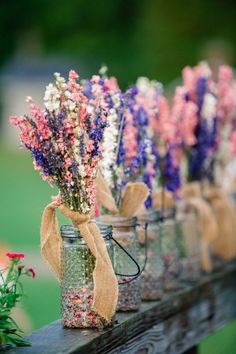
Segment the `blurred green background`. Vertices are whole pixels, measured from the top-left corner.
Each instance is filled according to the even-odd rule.
[[[199,60],[208,59],[213,67],[224,61],[235,66],[236,56],[236,4],[234,0],[195,0],[189,1],[165,0],[104,0],[91,2],[76,0],[12,0],[1,1],[0,10],[0,132],[0,196],[1,200],[0,215],[1,224],[0,233],[0,249],[5,244],[6,248],[27,253],[26,264],[36,267],[37,277],[34,281],[30,279],[25,282],[25,289],[27,296],[24,300],[24,309],[29,319],[28,330],[37,328],[60,317],[59,300],[59,285],[41,260],[39,253],[39,234],[41,214],[45,206],[56,192],[40,179],[37,172],[33,171],[31,157],[19,147],[19,143],[14,129],[8,126],[8,115],[13,114],[22,114],[27,109],[23,102],[26,94],[34,96],[37,101],[42,102],[44,87],[51,79],[53,72],[58,71],[65,75],[72,66],[84,78],[96,73],[104,62],[109,68],[109,74],[116,76],[123,89],[136,80],[137,76],[147,76],[163,82],[170,89],[177,81],[184,66],[196,64]],[[236,354],[236,323],[232,323],[223,330],[204,341],[200,346],[201,354]]]

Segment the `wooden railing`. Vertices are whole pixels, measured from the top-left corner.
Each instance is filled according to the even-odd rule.
[[[59,321],[54,322],[31,334],[26,338],[32,343],[31,347],[8,349],[5,354],[90,354],[97,353],[104,354],[108,353],[113,354],[123,353],[128,354],[165,354],[196,353],[196,345],[204,338],[236,317],[236,263],[230,263],[223,271],[203,276],[198,284],[185,286],[182,290],[170,294],[166,294],[163,300],[158,302],[143,302],[140,312],[116,314],[117,322],[114,327],[103,331],[89,330],[63,329]]]

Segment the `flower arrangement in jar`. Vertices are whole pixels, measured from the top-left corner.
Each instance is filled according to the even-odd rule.
[[[123,94],[113,79],[111,84],[111,78],[104,77],[103,79],[93,83],[97,88],[97,93],[99,85],[106,94],[106,101],[109,108],[109,112],[107,117],[108,127],[104,132],[103,145],[106,152],[103,160],[101,161],[99,178],[97,181],[97,195],[101,208],[100,218],[103,223],[111,224],[113,227],[113,238],[115,239],[114,252],[114,267],[118,278],[119,286],[119,293],[117,310],[124,311],[138,310],[141,303],[139,283],[139,252],[136,231],[136,222],[133,218],[140,207],[146,199],[148,195],[147,187],[141,182],[132,182],[132,180],[127,163],[128,152],[126,143],[128,122],[128,106],[133,92]],[[134,140],[129,141],[135,144]]]
[[[34,161],[34,167],[39,170],[44,180],[58,187],[59,193],[52,203],[47,206],[42,217],[41,236],[41,247],[43,256],[49,264],[62,285],[62,302],[68,302],[66,307],[61,306],[68,312],[63,314],[63,325],[70,327],[94,327],[110,323],[115,312],[118,293],[117,280],[104,241],[97,226],[93,219],[95,200],[95,181],[99,162],[101,161],[103,154],[101,143],[105,127],[107,126],[107,112],[102,100],[87,97],[84,92],[84,88],[79,82],[79,77],[76,72],[71,70],[67,81],[59,74],[55,73],[55,82],[47,86],[44,98],[45,109],[40,109],[28,96],[27,101],[30,105],[30,116],[26,115],[21,117],[11,117],[10,121],[21,130],[20,137],[23,144],[31,153]],[[81,287],[76,281],[70,289],[64,286],[66,282],[65,273],[61,267],[67,262],[61,257],[65,256],[65,252],[61,253],[62,241],[59,233],[56,215],[56,209],[60,210],[72,223],[79,231],[87,247],[88,260],[91,264],[90,270],[93,284],[85,284]],[[68,261],[76,270],[76,256],[72,253]],[[77,300],[81,297],[86,302],[86,306],[80,301],[74,301],[76,292]],[[83,313],[84,320],[82,324],[79,315]],[[100,315],[101,320],[97,320]]]

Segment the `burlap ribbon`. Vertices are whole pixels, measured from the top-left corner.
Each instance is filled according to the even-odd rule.
[[[140,209],[148,196],[148,189],[146,185],[141,182],[129,183],[125,186],[121,200],[121,204],[119,208],[116,205],[116,203],[113,197],[110,189],[101,173],[99,172],[95,181],[96,185],[97,195],[98,202],[105,207],[110,215],[118,215],[124,217],[130,218],[137,215]]]
[[[201,261],[202,269],[207,272],[212,271],[212,263],[210,255],[210,246],[214,240],[216,240],[218,236],[218,227],[215,216],[209,204],[202,198],[201,193],[201,185],[197,182],[193,182],[183,186],[183,197],[186,199],[187,207],[195,211],[197,215],[197,219],[201,235]]]
[[[208,201],[211,206],[216,218],[218,226],[219,233],[217,238],[212,241],[213,249],[214,254],[218,255],[226,261],[230,260],[236,257],[236,222],[234,206],[229,198],[221,188],[214,186],[206,186],[203,192],[204,198]]]
[[[75,227],[78,227],[81,234],[90,250],[96,259],[94,273],[93,271],[94,287],[94,296],[92,309],[108,321],[110,321],[115,312],[118,298],[118,282],[113,270],[112,264],[108,254],[104,240],[95,222],[91,218],[91,214],[85,215],[70,210],[66,207],[62,205],[58,206],[57,203],[53,202],[46,207],[42,217],[41,234],[41,251],[44,258],[50,266],[58,279],[60,279],[60,254],[61,240],[56,213],[57,207],[61,212],[61,213],[70,219]]]
[[[172,193],[164,189],[160,188],[158,188],[153,194],[153,208],[156,209],[162,209],[167,210],[173,208],[175,205],[175,201]]]

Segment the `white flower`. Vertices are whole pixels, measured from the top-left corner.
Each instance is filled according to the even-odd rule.
[[[92,105],[88,105],[87,108],[87,112],[88,114],[92,114],[94,111],[94,107]]]
[[[114,108],[119,108],[120,104],[120,98],[118,94],[115,94],[111,97],[114,105]]]
[[[81,163],[78,167],[78,171],[80,176],[83,178],[86,176],[85,169],[84,170],[84,165],[82,164]]]
[[[199,64],[200,69],[201,67],[201,75],[203,75],[207,77],[210,77],[212,74],[211,70],[207,62],[206,61],[202,61]]]
[[[58,112],[60,106],[60,102],[59,97],[60,99],[60,94],[57,88],[51,83],[47,86],[46,85],[46,89],[44,97],[44,102],[45,106],[50,112],[55,111],[57,114],[57,110]]]
[[[68,100],[67,105],[69,110],[72,111],[76,108],[76,103],[74,101],[70,100]]]
[[[108,69],[109,68],[105,65],[104,65],[100,68],[99,73],[101,75],[105,75],[107,73]]]
[[[116,162],[116,156],[118,140],[118,117],[115,109],[113,107],[109,112],[107,119],[109,126],[105,128],[104,132],[103,149],[104,150],[103,157],[101,164],[101,170],[103,174],[106,181],[110,187],[113,187],[113,182],[114,166]]]
[[[65,90],[64,94],[65,94],[66,97],[70,99],[71,97],[71,92],[69,90]]]
[[[217,101],[215,97],[215,96],[210,93],[206,93],[204,96],[203,107],[202,105],[201,113],[203,117],[203,118],[207,119],[208,123],[211,125],[212,125],[213,119],[216,115],[216,107]]]
[[[52,112],[55,111],[57,113],[59,109],[60,105],[61,104],[57,101],[55,102],[45,101],[45,106],[48,110],[48,111]]]
[[[136,85],[140,93],[150,99],[155,98],[153,97],[159,96],[163,94],[163,85],[159,82],[155,80],[149,80],[148,78],[144,77],[139,77],[137,80]]]
[[[54,75],[56,79],[56,83],[60,86],[65,87],[66,82],[64,78],[65,77],[62,77],[60,73],[56,72],[55,74],[54,72]]]
[[[150,82],[148,78],[144,77],[139,77],[137,80],[136,85],[139,90],[142,94],[147,94],[145,93],[149,90],[150,86]]]

